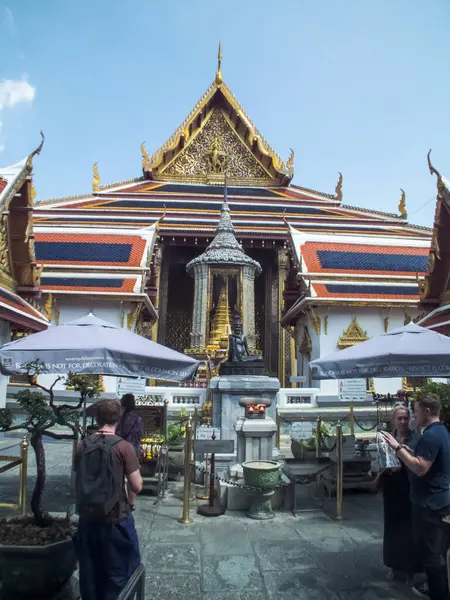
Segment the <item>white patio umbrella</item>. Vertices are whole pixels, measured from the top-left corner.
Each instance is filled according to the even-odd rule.
[[[41,373],[56,374],[66,374],[70,372],[81,374],[90,374],[152,378],[173,381],[182,381],[192,378],[200,362],[188,356],[156,343],[125,329],[117,327],[90,314],[84,317],[8,343],[0,347],[0,371],[6,375],[26,373],[23,364],[40,359],[46,366]]]
[[[346,379],[372,377],[386,378],[412,376],[425,377],[450,377],[450,338],[431,330],[418,326],[412,322],[403,327],[378,336],[327,356],[311,361],[310,366],[312,379]]]

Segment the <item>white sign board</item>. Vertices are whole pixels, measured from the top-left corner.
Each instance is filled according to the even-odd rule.
[[[301,421],[299,422],[293,422],[291,430],[291,436],[294,440],[307,439],[313,437],[313,422]]]
[[[136,396],[141,396],[145,394],[146,378],[133,378],[117,377],[117,395],[122,396],[129,393],[133,394]]]
[[[216,428],[209,426],[201,426],[197,428],[197,434],[196,436],[197,440],[212,440],[214,435],[216,440],[219,440],[221,436],[221,432],[220,428]]]
[[[363,379],[348,379],[338,380],[338,394],[339,400],[344,402],[365,401],[367,396],[367,383],[365,378]]]

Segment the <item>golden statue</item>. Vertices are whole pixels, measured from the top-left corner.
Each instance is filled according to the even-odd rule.
[[[401,191],[402,193],[401,198],[398,207],[398,212],[399,210],[400,217],[405,219],[407,218],[406,201],[406,196],[405,192],[402,188]]]
[[[207,154],[208,168],[210,173],[223,173],[226,165],[226,155],[221,149],[220,143],[218,138],[215,138],[212,143],[210,151]]]

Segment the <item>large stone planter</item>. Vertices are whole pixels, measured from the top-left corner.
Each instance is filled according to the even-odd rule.
[[[77,562],[73,540],[71,538],[51,544],[39,546],[22,546],[0,545],[0,577],[6,592],[13,598],[30,600],[34,599],[51,600],[52,596],[66,584],[74,572]]]
[[[280,483],[281,477],[280,463],[275,461],[259,460],[255,460],[242,463],[245,484],[251,488],[249,491],[254,495],[254,499],[249,509],[246,514],[250,518],[258,520],[267,520],[275,518],[271,503],[271,499],[277,487]]]
[[[291,442],[291,451],[295,459],[300,460],[313,460],[316,456],[316,448],[310,448],[301,443],[300,441],[292,439]]]
[[[178,474],[183,472],[184,468],[185,446],[184,442],[180,444],[173,444],[168,446],[168,450],[169,472],[172,474]]]

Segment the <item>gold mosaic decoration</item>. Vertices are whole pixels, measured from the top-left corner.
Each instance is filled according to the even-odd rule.
[[[229,180],[239,180],[272,181],[272,178],[255,158],[235,132],[220,109],[214,109],[200,131],[176,157],[160,175],[160,180],[183,177],[187,180],[194,180],[205,182],[218,180],[222,182],[225,171]]]
[[[361,327],[358,323],[354,316],[349,326],[338,339],[337,346],[340,350],[354,345],[363,341],[368,340],[367,332],[363,331]]]

